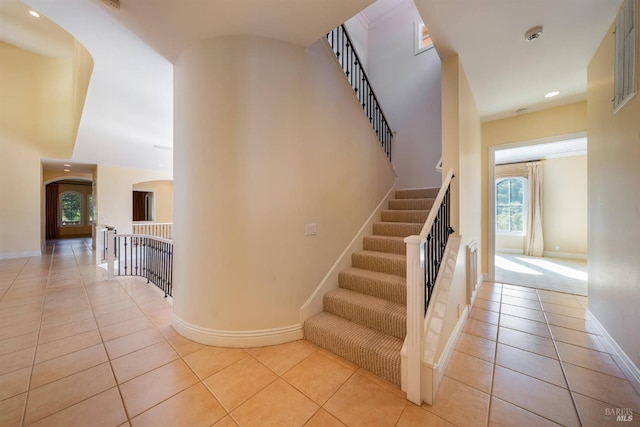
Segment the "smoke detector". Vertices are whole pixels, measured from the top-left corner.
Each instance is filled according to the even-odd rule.
[[[542,35],[543,31],[543,27],[541,26],[535,26],[527,31],[525,34],[525,40],[528,41],[533,41],[537,39]]]
[[[117,10],[121,9],[120,8],[120,0],[100,0],[101,2],[112,9]]]

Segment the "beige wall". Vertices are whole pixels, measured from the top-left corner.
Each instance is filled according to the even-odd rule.
[[[154,208],[153,218],[155,223],[168,223],[173,222],[173,181],[169,180],[163,180],[159,181],[151,181],[133,184],[133,190],[142,191],[153,192]]]
[[[489,172],[489,164],[488,155],[490,147],[526,141],[532,141],[564,135],[576,134],[587,130],[586,107],[586,101],[540,111],[483,123],[482,128],[482,172],[481,176],[482,204],[482,252],[488,254],[489,224],[488,200]],[[488,257],[484,257],[482,264],[483,271],[488,271]]]
[[[587,155],[546,159],[543,163],[543,191],[542,189],[544,252],[550,254],[587,256]],[[495,244],[496,252],[500,249],[510,249],[524,251],[524,236],[495,235]]]
[[[466,244],[475,240],[480,248],[482,243],[481,230],[481,183],[480,179],[481,137],[481,121],[464,70],[458,56],[454,55],[442,60],[442,130],[443,174],[447,173],[450,168],[454,169],[455,177],[453,181],[451,198],[452,206],[451,216],[452,228],[462,237],[451,290],[451,303],[444,317],[443,335],[449,336],[459,318],[458,306],[465,307],[467,299],[466,272]],[[439,345],[444,346],[448,340],[441,340]],[[479,250],[480,262],[483,256]],[[438,354],[444,349],[439,347]]]
[[[204,331],[210,337],[221,331],[251,331],[291,327],[300,324],[300,309],[395,182],[395,175],[371,127],[330,50],[322,39],[306,49],[273,40],[256,37],[223,37],[196,44],[182,54],[174,66],[175,93],[174,210],[174,316]],[[304,236],[306,223],[317,223],[317,236]]]
[[[634,363],[640,368],[640,337],[637,326],[640,322],[640,185],[640,98],[637,94],[624,108],[614,114],[612,109],[613,85],[614,40],[613,27],[607,34],[588,67],[588,88],[587,93],[589,145],[588,167],[589,245],[589,285],[589,309]],[[636,40],[636,55],[640,59],[640,40]]]
[[[132,230],[132,193],[133,185],[140,182],[172,179],[171,172],[153,171],[102,165],[98,165],[96,177],[97,224],[116,227],[119,234],[130,234]]]

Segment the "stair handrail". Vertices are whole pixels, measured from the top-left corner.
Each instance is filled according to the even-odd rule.
[[[406,249],[407,322],[406,348],[407,378],[406,387],[402,387],[407,392],[407,399],[418,405],[422,405],[422,362],[425,316],[449,236],[453,231],[450,225],[450,191],[451,181],[455,177],[453,169],[449,169],[425,222],[419,235],[405,237]]]
[[[391,160],[391,144],[393,137],[393,133],[383,112],[379,101],[373,89],[352,41],[344,24],[341,24],[326,35],[327,40],[358,99],[376,134],[390,162]]]

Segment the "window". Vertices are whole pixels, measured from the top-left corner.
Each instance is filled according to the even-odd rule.
[[[614,111],[620,109],[635,95],[636,87],[636,24],[636,0],[625,0],[616,19],[615,40],[614,77]]]
[[[433,44],[429,33],[426,27],[423,22],[415,24],[415,53],[416,55],[425,51],[433,47]]]
[[[83,196],[79,192],[73,191],[67,191],[60,194],[60,220],[62,226],[77,226],[82,224],[83,210]]]
[[[499,234],[509,234],[522,235],[525,233],[526,209],[525,209],[527,189],[527,180],[520,177],[504,178],[496,180],[496,232]]]

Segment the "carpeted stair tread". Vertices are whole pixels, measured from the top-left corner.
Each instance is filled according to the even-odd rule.
[[[419,235],[423,227],[423,223],[412,223],[390,222],[375,222],[373,225],[373,234],[381,236],[392,236],[405,237],[413,235]]]
[[[352,267],[370,270],[399,276],[406,277],[406,256],[404,255],[386,253],[370,251],[360,251],[352,253]]]
[[[378,298],[341,288],[337,288],[329,292],[324,295],[324,310],[328,312],[369,328],[376,330],[403,340],[406,335],[406,306]]]
[[[398,236],[382,236],[375,235],[371,236],[365,236],[363,239],[363,250],[398,254],[402,255],[406,255],[406,245],[404,241],[404,237]]]
[[[395,195],[395,199],[409,199],[432,198],[436,198],[440,188],[423,188],[421,189],[404,189],[396,190]]]
[[[393,199],[389,200],[388,206],[390,210],[430,210],[434,202],[434,198],[419,198],[417,199]]]
[[[307,319],[304,324],[304,335],[306,339],[350,361],[399,386],[400,382],[400,356],[403,340],[394,337],[357,324],[327,312],[321,312]]]
[[[383,222],[390,222],[413,223],[419,223],[424,224],[429,214],[430,210],[383,210],[381,218]]]
[[[406,305],[406,279],[400,276],[362,269],[352,267],[341,271],[338,276],[339,284],[341,288],[383,299],[396,303]]]

